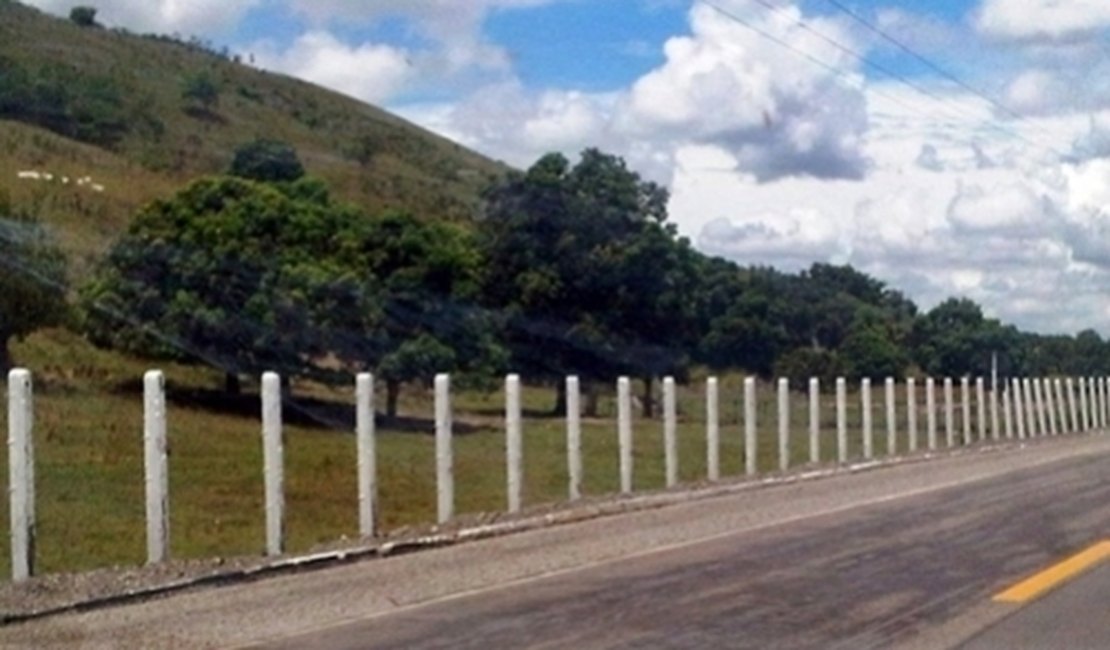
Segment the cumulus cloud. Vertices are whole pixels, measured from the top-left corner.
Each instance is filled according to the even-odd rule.
[[[1086,37],[1110,27],[1110,4],[1102,0],[1069,0],[1065,2],[1058,0],[985,0],[978,13],[976,25],[980,31],[989,36],[1005,40],[1030,41],[1066,41]]]
[[[418,72],[410,53],[402,49],[384,45],[368,44],[353,46],[347,45],[328,32],[318,29],[302,35],[288,48],[280,50],[271,44],[263,43],[255,45],[256,59],[260,66],[305,79],[369,102],[378,103],[391,98],[417,77]]]
[[[1110,158],[1110,112],[1090,116],[1089,130],[1074,142],[1072,154],[1081,160],[1088,160],[1094,158]]]
[[[262,0],[135,0],[99,0],[95,5],[98,11],[98,21],[109,26],[125,27],[138,32],[175,33],[186,35],[208,35],[221,33],[232,30],[248,11],[261,4]],[[70,0],[26,0],[29,4],[59,15],[67,15],[75,3]]]

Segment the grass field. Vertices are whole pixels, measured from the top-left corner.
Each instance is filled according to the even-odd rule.
[[[35,372],[39,568],[44,572],[74,571],[113,565],[137,565],[145,560],[141,377],[148,364],[97,350],[69,332],[55,330],[35,335],[14,348],[17,362]],[[163,364],[168,381],[172,555],[181,558],[260,554],[264,545],[259,405],[256,393],[232,401],[219,395],[222,376],[206,369]],[[299,385],[286,409],[286,486],[288,547],[295,552],[357,533],[356,463],[353,430],[353,390]],[[431,391],[413,386],[402,393],[400,426],[380,425],[378,444],[381,528],[385,531],[435,521],[434,449]],[[459,514],[504,511],[506,500],[502,393],[462,392],[454,395],[456,500]],[[550,388],[524,388],[525,505],[565,500],[567,481],[564,420],[537,415],[549,410],[555,396]],[[618,449],[612,389],[600,401],[600,417],[583,421],[584,494],[601,495],[618,491]],[[679,440],[680,480],[688,483],[703,479],[706,469],[704,376],[679,389]],[[720,378],[721,472],[726,477],[743,473],[742,376]],[[665,480],[661,421],[636,419],[634,429],[635,490],[662,489]],[[759,471],[768,472],[778,468],[776,399],[772,385],[759,385]],[[791,465],[808,463],[808,403],[804,394],[791,394]],[[831,387],[823,387],[821,418],[822,459],[836,458],[835,413]],[[885,409],[881,383],[872,391],[876,455],[886,454]],[[862,455],[859,396],[850,394],[848,418],[851,457]],[[899,447],[905,449],[904,387],[898,387]],[[8,574],[7,535],[0,536],[0,572]],[[7,482],[7,449],[2,446],[0,471]],[[925,417],[919,412],[918,431],[924,447]],[[7,521],[7,501],[0,503],[0,521]],[[955,431],[961,433],[960,408],[955,408]],[[943,417],[938,415],[941,445],[944,440]],[[919,385],[917,396],[923,406],[925,393]]]

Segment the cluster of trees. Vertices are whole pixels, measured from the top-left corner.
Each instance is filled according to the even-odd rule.
[[[487,190],[485,214],[475,224],[453,224],[392,212],[372,217],[332,199],[325,184],[307,177],[294,151],[282,143],[258,140],[239,149],[229,175],[198,180],[174,196],[143,209],[80,291],[84,332],[98,344],[146,356],[204,363],[226,370],[228,390],[237,390],[240,376],[267,370],[328,381],[348,381],[351,373],[372,369],[388,384],[388,411],[395,414],[400,387],[448,371],[473,384],[489,383],[509,368],[561,388],[566,374],[578,374],[588,387],[606,385],[621,374],[641,378],[646,388],[642,406],[650,416],[653,381],[666,374],[683,378],[694,365],[788,377],[799,382],[811,377],[987,374],[995,357],[1003,374],[1094,373],[1110,362],[1110,345],[1092,330],[1074,337],[1030,335],[986,317],[969,299],[951,299],[923,314],[903,294],[848,266],[817,264],[796,275],[700,255],[667,221],[667,192],[631,171],[620,158],[588,149],[575,165],[559,154],[547,155],[526,171],[511,174]],[[10,338],[28,330],[2,320],[16,312],[8,304],[0,308],[0,335]],[[29,250],[47,250],[35,229],[14,238]],[[54,277],[65,268],[39,252]],[[3,300],[20,299],[19,287],[2,292]],[[3,260],[31,259],[3,250]],[[36,322],[57,321],[51,311]]]
[[[123,99],[131,92],[111,76],[86,74],[74,66],[62,64],[44,64],[31,69],[11,59],[0,57],[0,118],[26,122],[76,140],[106,147],[115,145],[133,130],[138,129],[157,135],[164,131],[164,124],[142,104],[128,105]]]

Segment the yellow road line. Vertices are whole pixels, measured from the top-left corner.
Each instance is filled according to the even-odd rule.
[[[1092,567],[1110,556],[1110,541],[1103,541],[1067,559],[1040,572],[994,596],[994,602],[1019,603],[1027,602]]]

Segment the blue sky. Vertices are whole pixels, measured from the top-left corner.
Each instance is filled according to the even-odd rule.
[[[194,34],[247,55],[260,68],[292,75],[376,104],[478,151],[524,168],[549,150],[573,155],[591,145],[622,155],[634,169],[671,189],[670,219],[703,251],[737,260],[798,270],[816,261],[852,264],[905,291],[925,309],[952,295],[971,297],[993,315],[1040,332],[1075,331],[1091,326],[1110,336],[1110,30],[1110,0],[836,0],[971,88],[953,83],[848,17],[829,0],[712,0],[719,6],[799,53],[775,43],[700,1],[676,0],[93,0],[104,22],[142,32]],[[64,16],[71,0],[27,0]],[[909,84],[876,72],[873,65],[892,70]],[[845,54],[844,47],[865,55],[867,64]]]

